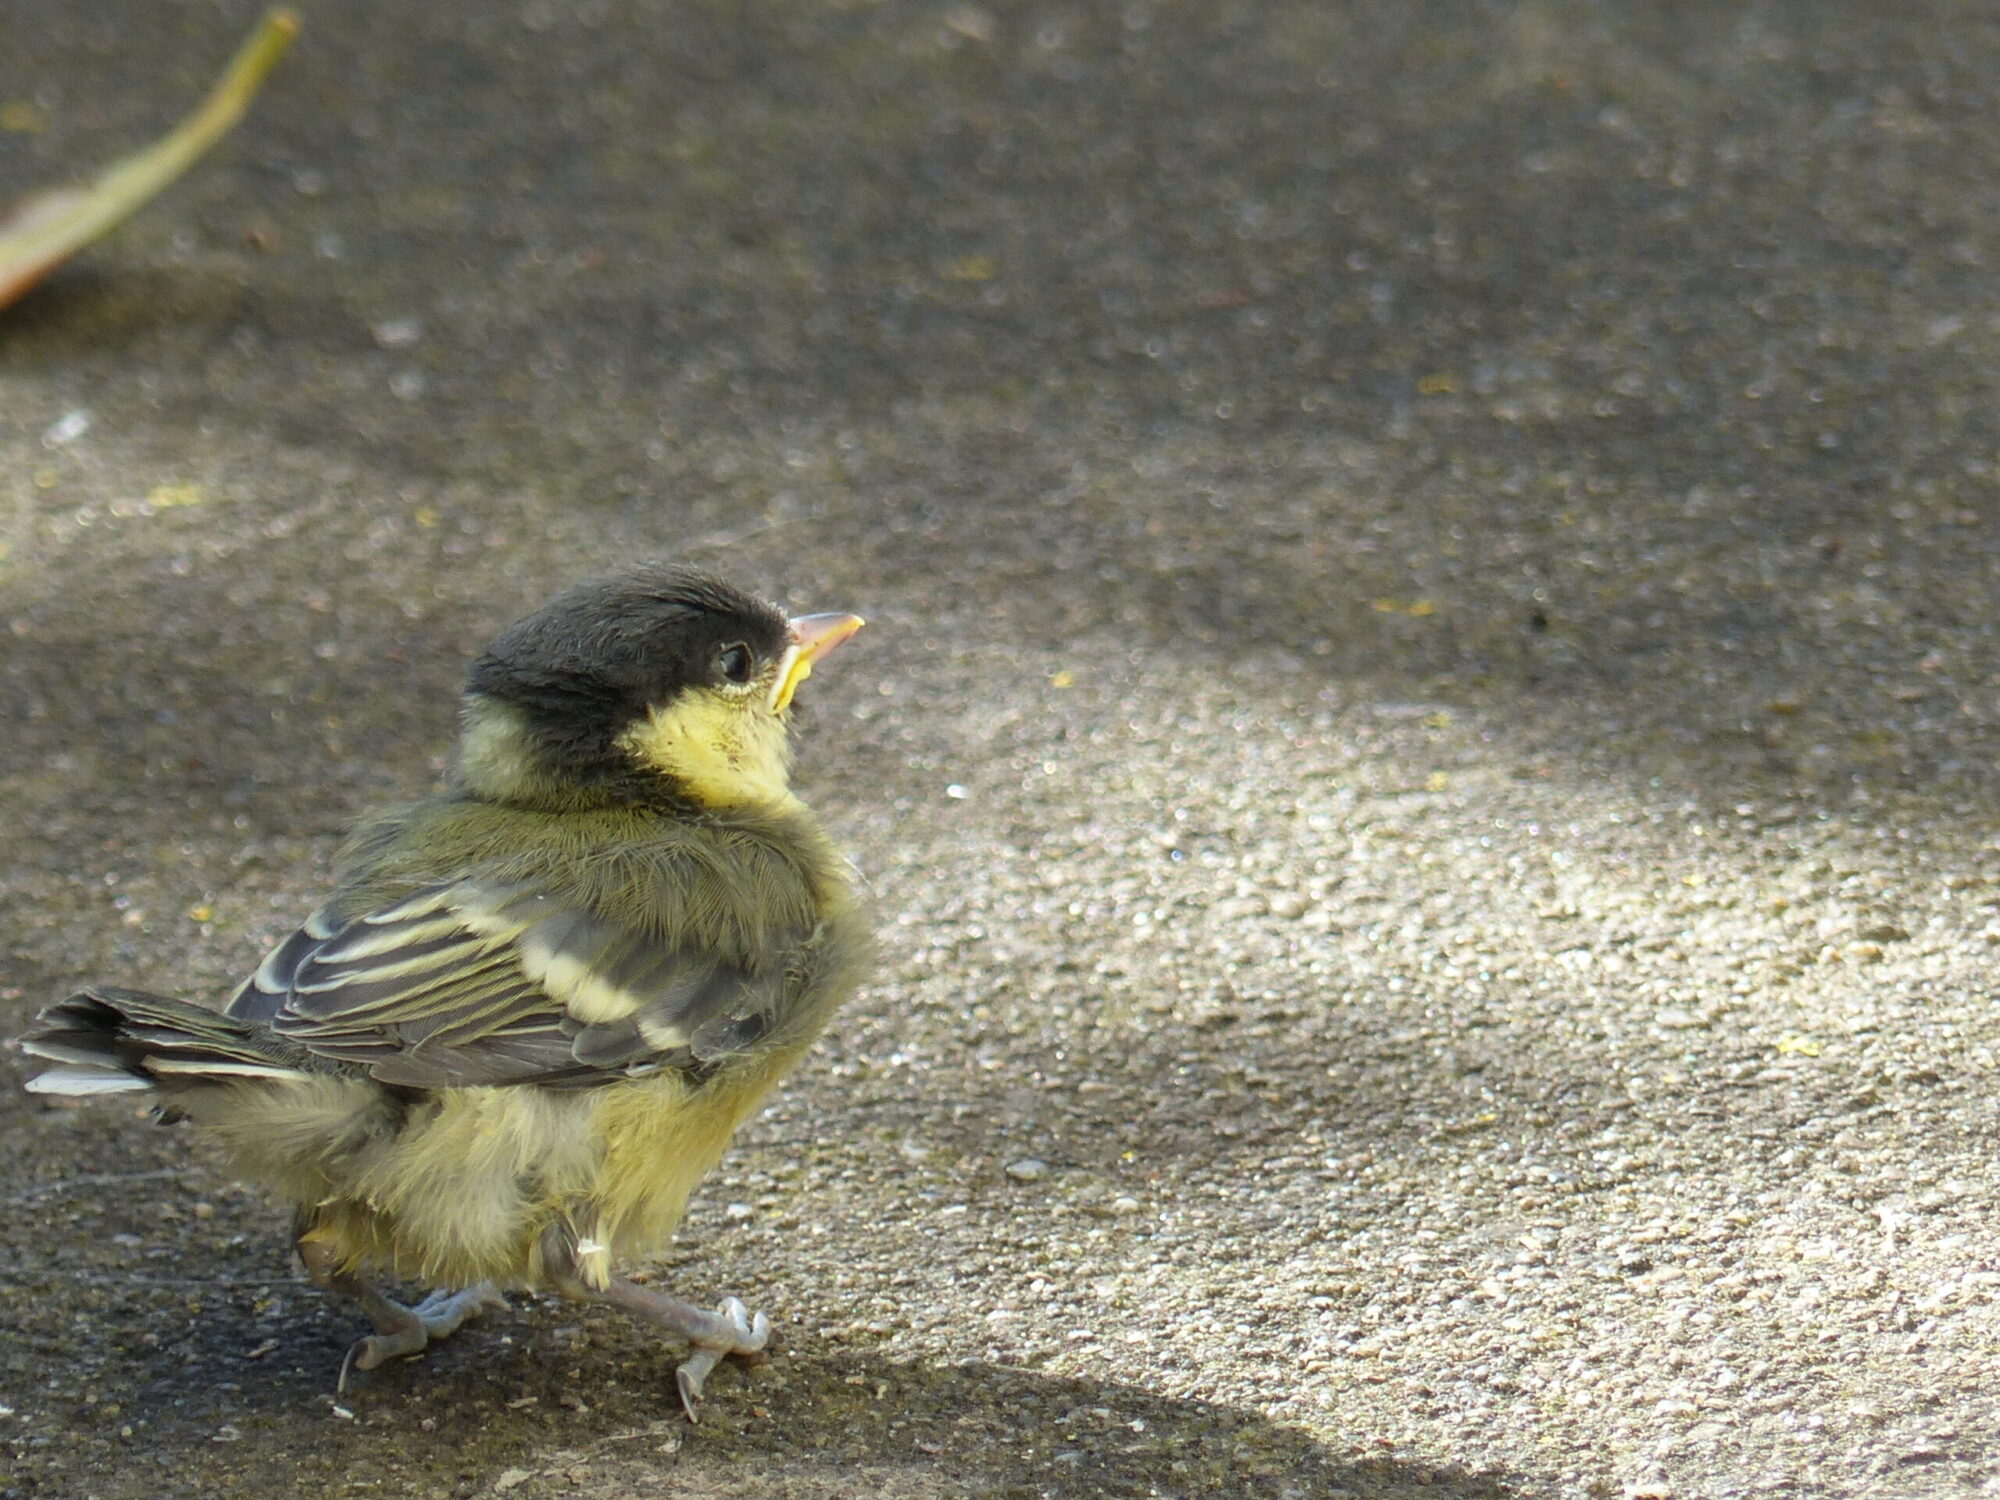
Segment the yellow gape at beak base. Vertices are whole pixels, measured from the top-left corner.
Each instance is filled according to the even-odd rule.
[[[854,635],[865,623],[861,617],[852,614],[830,613],[798,617],[791,622],[793,644],[785,658],[772,699],[772,709],[781,712],[788,708],[797,689],[811,674],[814,662]]]

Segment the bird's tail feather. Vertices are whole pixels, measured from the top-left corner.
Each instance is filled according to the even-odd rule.
[[[55,1064],[25,1084],[30,1092],[81,1096],[245,1079],[291,1079],[309,1076],[298,1064],[297,1050],[264,1030],[193,1003],[138,991],[103,987],[84,990],[45,1010],[21,1043],[24,1052]]]

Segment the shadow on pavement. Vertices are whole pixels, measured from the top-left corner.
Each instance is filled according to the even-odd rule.
[[[235,1348],[259,1307],[298,1288],[272,1281],[262,1293],[241,1287],[206,1294],[216,1309],[199,1336],[207,1347],[134,1345],[102,1368],[91,1409],[79,1411],[61,1443],[22,1444],[18,1493],[137,1497],[188,1494],[146,1457],[198,1444],[209,1452],[200,1494],[262,1496],[321,1486],[395,1487],[403,1476],[453,1477],[455,1493],[628,1495],[668,1491],[687,1496],[823,1497],[1240,1496],[1287,1500],[1415,1496],[1481,1500],[1513,1493],[1503,1477],[1411,1462],[1363,1437],[1336,1450],[1283,1423],[1205,1400],[1168,1398],[1135,1386],[972,1361],[946,1366],[886,1358],[808,1337],[755,1370],[718,1372],[698,1428],[683,1422],[674,1401],[671,1350],[643,1348],[631,1333],[545,1326],[567,1314],[544,1309],[532,1333],[521,1316],[492,1320],[418,1361],[377,1372],[336,1402],[328,1392],[340,1345],[293,1334],[261,1364],[245,1364]]]

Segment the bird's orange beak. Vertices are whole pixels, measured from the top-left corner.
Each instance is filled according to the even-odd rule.
[[[824,613],[798,617],[790,622],[791,644],[782,660],[771,702],[772,710],[781,712],[788,708],[799,685],[810,676],[815,662],[855,634],[865,623],[860,616],[842,613]]]

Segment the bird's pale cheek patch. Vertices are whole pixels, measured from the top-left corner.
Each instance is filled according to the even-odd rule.
[[[526,727],[516,710],[474,694],[464,703],[462,732],[458,757],[460,774],[469,790],[501,800],[532,793],[546,775],[536,764]]]
[[[727,696],[714,690],[697,688],[686,692],[672,704],[654,711],[625,734],[620,744],[641,763],[673,780],[698,802],[715,807],[769,806],[789,801],[790,750],[782,722],[749,699]]]

